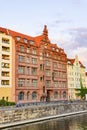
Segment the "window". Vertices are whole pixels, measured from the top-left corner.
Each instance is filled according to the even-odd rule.
[[[2,54],[2,59],[6,60],[10,60],[10,56],[5,54]]]
[[[30,49],[31,48],[27,47],[27,53],[30,53]]]
[[[27,43],[29,41],[25,38],[24,37],[24,42]]]
[[[34,44],[34,41],[32,40],[30,40],[30,44]]]
[[[45,93],[45,86],[43,86],[43,93]]]
[[[18,86],[21,87],[25,86],[25,79],[18,79]]]
[[[17,41],[20,41],[21,38],[18,36],[16,38]]]
[[[6,97],[6,101],[8,101],[8,97]]]
[[[56,49],[56,52],[59,52],[59,49]]]
[[[33,79],[32,82],[32,86],[35,87],[37,86],[37,79]]]
[[[54,99],[58,99],[58,92],[54,92]]]
[[[30,94],[31,93],[27,92],[27,100],[29,100]]]
[[[1,80],[1,85],[9,85],[10,83],[10,81],[8,80]]]
[[[40,81],[42,82],[43,81],[43,77],[40,77]]]
[[[30,67],[27,67],[27,72],[26,70],[28,76],[29,74],[30,76]]]
[[[56,82],[58,81],[54,82],[54,87],[58,87],[58,82]]]
[[[6,52],[10,52],[10,48],[8,47],[2,46],[2,51]]]
[[[49,87],[51,86],[51,81],[50,80],[46,80],[46,86]]]
[[[25,67],[23,66],[19,66],[18,69],[18,73],[20,74],[24,74],[25,72]]]
[[[24,46],[21,45],[20,47],[20,51],[23,52],[24,52]]]
[[[32,54],[36,54],[36,49],[34,47],[32,50]]]
[[[33,64],[37,64],[37,58],[32,58],[32,62]]]
[[[1,65],[2,68],[10,68],[10,64],[8,63],[6,63],[2,62]]]
[[[21,55],[19,55],[19,60],[20,62],[24,62],[25,61],[25,57]]]
[[[24,100],[24,92],[20,92],[18,95],[18,100]]]
[[[1,76],[9,77],[10,76],[10,72],[4,71],[2,71],[1,74]]]
[[[54,73],[54,77],[58,77],[58,72],[56,71],[52,72]]]
[[[53,67],[56,68],[57,68],[57,62],[53,62]]]
[[[63,95],[63,99],[67,98],[66,97],[66,92],[64,90]]]
[[[43,70],[43,66],[44,65],[40,64],[40,70]]]
[[[46,69],[46,76],[51,76],[51,71],[48,69]]]
[[[30,57],[27,56],[26,58],[26,62],[29,63],[30,63]]]
[[[37,75],[37,68],[33,67],[32,68],[32,75]]]
[[[45,61],[45,65],[48,66],[50,66],[50,61]]]
[[[29,87],[30,85],[30,79],[27,79],[26,82],[26,86]]]
[[[53,52],[55,49],[56,48],[52,48]]]
[[[32,100],[38,99],[37,98],[37,92],[33,92],[32,95]]]
[[[5,44],[9,44],[10,43],[9,39],[2,38],[2,43]]]

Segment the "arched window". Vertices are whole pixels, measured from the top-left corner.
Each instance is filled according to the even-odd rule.
[[[43,86],[43,93],[45,93],[45,86]]]
[[[37,92],[32,92],[32,100],[38,99],[37,98]]]
[[[58,99],[58,92],[54,92],[54,99]]]
[[[18,100],[24,100],[24,92],[20,92],[18,95]]]
[[[29,95],[30,95],[28,91],[27,93],[27,100],[29,100]]]
[[[64,90],[63,95],[63,99],[67,98],[66,97],[66,92]]]

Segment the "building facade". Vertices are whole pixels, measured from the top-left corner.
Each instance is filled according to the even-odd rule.
[[[0,99],[2,99],[2,98],[6,100],[13,100],[13,95],[12,97],[13,93],[13,79],[12,79],[13,77],[12,72],[13,74],[12,70],[13,72],[12,68],[13,64],[12,66],[12,48],[13,50],[12,45],[12,37],[8,35],[5,34],[7,33],[0,31]]]
[[[87,72],[85,73],[86,77],[86,88],[87,86]]]
[[[76,90],[74,89],[79,88],[81,87],[80,82],[81,80],[84,87],[85,85],[86,87],[86,74],[85,76],[86,69],[84,65],[83,67],[83,65],[79,60],[77,55],[75,58],[76,59],[67,59],[67,71],[68,85],[68,99],[72,99],[72,100],[76,99],[74,100],[79,99],[76,95]]]
[[[67,56],[62,48],[60,48],[55,44],[51,43],[48,37],[48,31],[46,25],[45,25],[43,30],[42,35],[34,37],[28,36],[8,29],[2,28],[0,28],[0,37],[1,53],[2,51],[0,58],[2,63],[5,62],[11,68],[5,70],[5,68],[1,67],[1,74],[0,81],[1,79],[0,92],[0,98],[5,97],[7,97],[12,100],[16,102],[32,102],[47,101],[66,100],[68,97],[67,75]],[[5,47],[4,47],[2,42],[3,40],[3,36],[5,36],[5,41],[6,39],[8,40],[9,38],[9,44],[6,44]],[[3,52],[4,48],[8,51],[7,52]],[[4,58],[6,56],[9,60],[6,59],[6,62]],[[9,88],[8,90],[6,89]],[[8,92],[9,94],[6,93]]]

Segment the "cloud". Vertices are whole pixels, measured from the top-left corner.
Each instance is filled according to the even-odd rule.
[[[65,51],[66,49],[67,54],[69,57],[73,57],[74,58],[76,54],[79,56],[79,60],[86,66],[87,69],[87,28],[85,28],[79,27],[81,28],[77,28],[71,29],[69,30],[69,34],[71,38],[70,41],[67,41],[71,43],[70,44],[66,44]]]
[[[67,57],[71,58],[75,58],[75,55],[78,55],[79,59],[86,67],[87,69],[87,28],[79,27],[81,28],[73,28],[65,31],[60,34],[62,35],[60,35],[58,39],[58,37],[54,37],[54,39],[53,39],[57,44],[58,46],[63,48],[65,51],[67,55]]]
[[[72,29],[69,31],[69,35],[71,35],[74,45],[75,44],[78,46],[82,46],[83,48],[83,46],[87,47],[87,28],[74,28],[76,29]]]

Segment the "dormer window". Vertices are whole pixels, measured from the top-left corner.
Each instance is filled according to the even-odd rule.
[[[27,43],[28,41],[25,37],[24,39],[24,43]]]
[[[33,40],[30,40],[30,43],[31,45],[35,43],[34,42]]]
[[[52,48],[53,52],[55,48]]]
[[[59,52],[58,48],[57,50],[56,48],[56,52]]]
[[[17,41],[20,41],[21,38],[18,36],[16,38]]]
[[[68,64],[71,64],[70,60],[69,62],[68,60]]]

